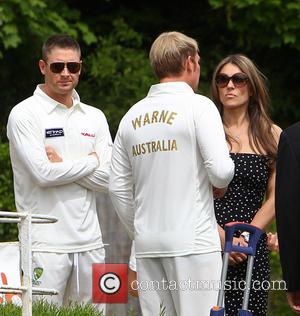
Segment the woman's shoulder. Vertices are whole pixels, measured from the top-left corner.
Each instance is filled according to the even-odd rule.
[[[282,130],[278,125],[274,124],[272,124],[271,129],[273,136],[275,139],[277,144],[279,141],[280,135],[282,131]]]

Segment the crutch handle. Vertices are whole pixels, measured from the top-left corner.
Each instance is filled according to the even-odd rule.
[[[239,222],[230,222],[225,225],[225,241],[224,252],[228,252],[229,253],[233,251],[255,256],[256,252],[256,248],[259,240],[263,232],[262,230],[255,226],[251,225],[247,223]],[[250,233],[249,241],[247,247],[242,247],[238,245],[233,245],[232,240],[233,242],[233,237],[236,230],[240,230],[245,231]]]

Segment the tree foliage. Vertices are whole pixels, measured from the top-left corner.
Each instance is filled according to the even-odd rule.
[[[67,33],[77,38],[80,32],[81,33],[84,41],[88,44],[92,43],[96,41],[95,35],[89,30],[88,26],[80,21],[80,12],[69,7],[63,1],[51,0],[53,1],[39,0],[12,0],[8,1],[2,1],[0,5],[0,53],[3,53],[3,51],[11,48],[16,48],[23,42],[29,39],[36,38],[44,39],[52,33],[59,32]],[[59,12],[57,9],[59,6]]]
[[[12,171],[10,162],[8,144],[0,142],[0,171],[1,169],[0,176],[0,211],[14,211],[15,209],[14,197],[12,179]],[[17,226],[14,224],[8,224],[0,223],[0,241],[7,241],[16,240],[17,236]]]
[[[237,39],[236,44],[241,47],[256,48],[258,46],[272,48],[276,47],[289,46],[300,50],[300,2],[296,0],[267,0],[209,0],[209,2],[214,9],[221,10],[226,18],[228,29],[237,35]]]
[[[119,123],[122,117],[132,105],[145,96],[148,90],[150,85],[154,80],[145,51],[142,48],[142,36],[136,32],[125,23],[123,19],[117,19],[113,21],[111,32],[107,35],[99,37],[97,45],[85,61],[86,73],[86,78],[82,78],[79,88],[81,95],[85,95],[83,100],[101,108],[105,113],[110,123],[111,132],[115,134]]]

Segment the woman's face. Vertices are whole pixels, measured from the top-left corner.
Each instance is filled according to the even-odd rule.
[[[219,75],[225,75],[229,77],[231,77],[237,74],[237,83],[235,84],[235,80],[230,79],[228,83],[223,87],[218,86],[218,90],[220,102],[223,104],[224,110],[229,109],[227,110],[243,107],[247,107],[249,102],[250,94],[248,84],[248,80],[246,79],[243,81],[242,79],[247,77],[241,70],[240,68],[233,64],[229,63],[223,66],[218,74]]]

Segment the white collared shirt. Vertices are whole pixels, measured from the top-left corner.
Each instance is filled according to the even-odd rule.
[[[10,146],[10,155],[13,166],[15,199],[17,211],[50,215],[58,218],[58,222],[53,224],[33,224],[32,229],[33,251],[66,252],[80,252],[103,247],[102,239],[96,209],[96,191],[107,191],[112,144],[109,128],[104,114],[98,109],[82,103],[76,91],[73,92],[73,106],[68,108],[52,99],[44,93],[39,84],[33,95],[15,106],[9,116],[7,130]],[[54,163],[49,162],[45,149],[46,144],[52,146],[62,158],[64,162]],[[94,155],[88,155],[92,152],[96,152],[99,158],[100,164]]]
[[[220,243],[214,211],[212,186],[220,188],[226,187],[230,182],[234,173],[234,164],[229,155],[222,123],[218,110],[212,101],[206,97],[195,94],[191,87],[183,82],[169,82],[152,86],[146,98],[134,105],[122,119],[114,144],[109,189],[113,203],[121,219],[135,243],[136,258],[149,257],[176,256],[220,251]]]

